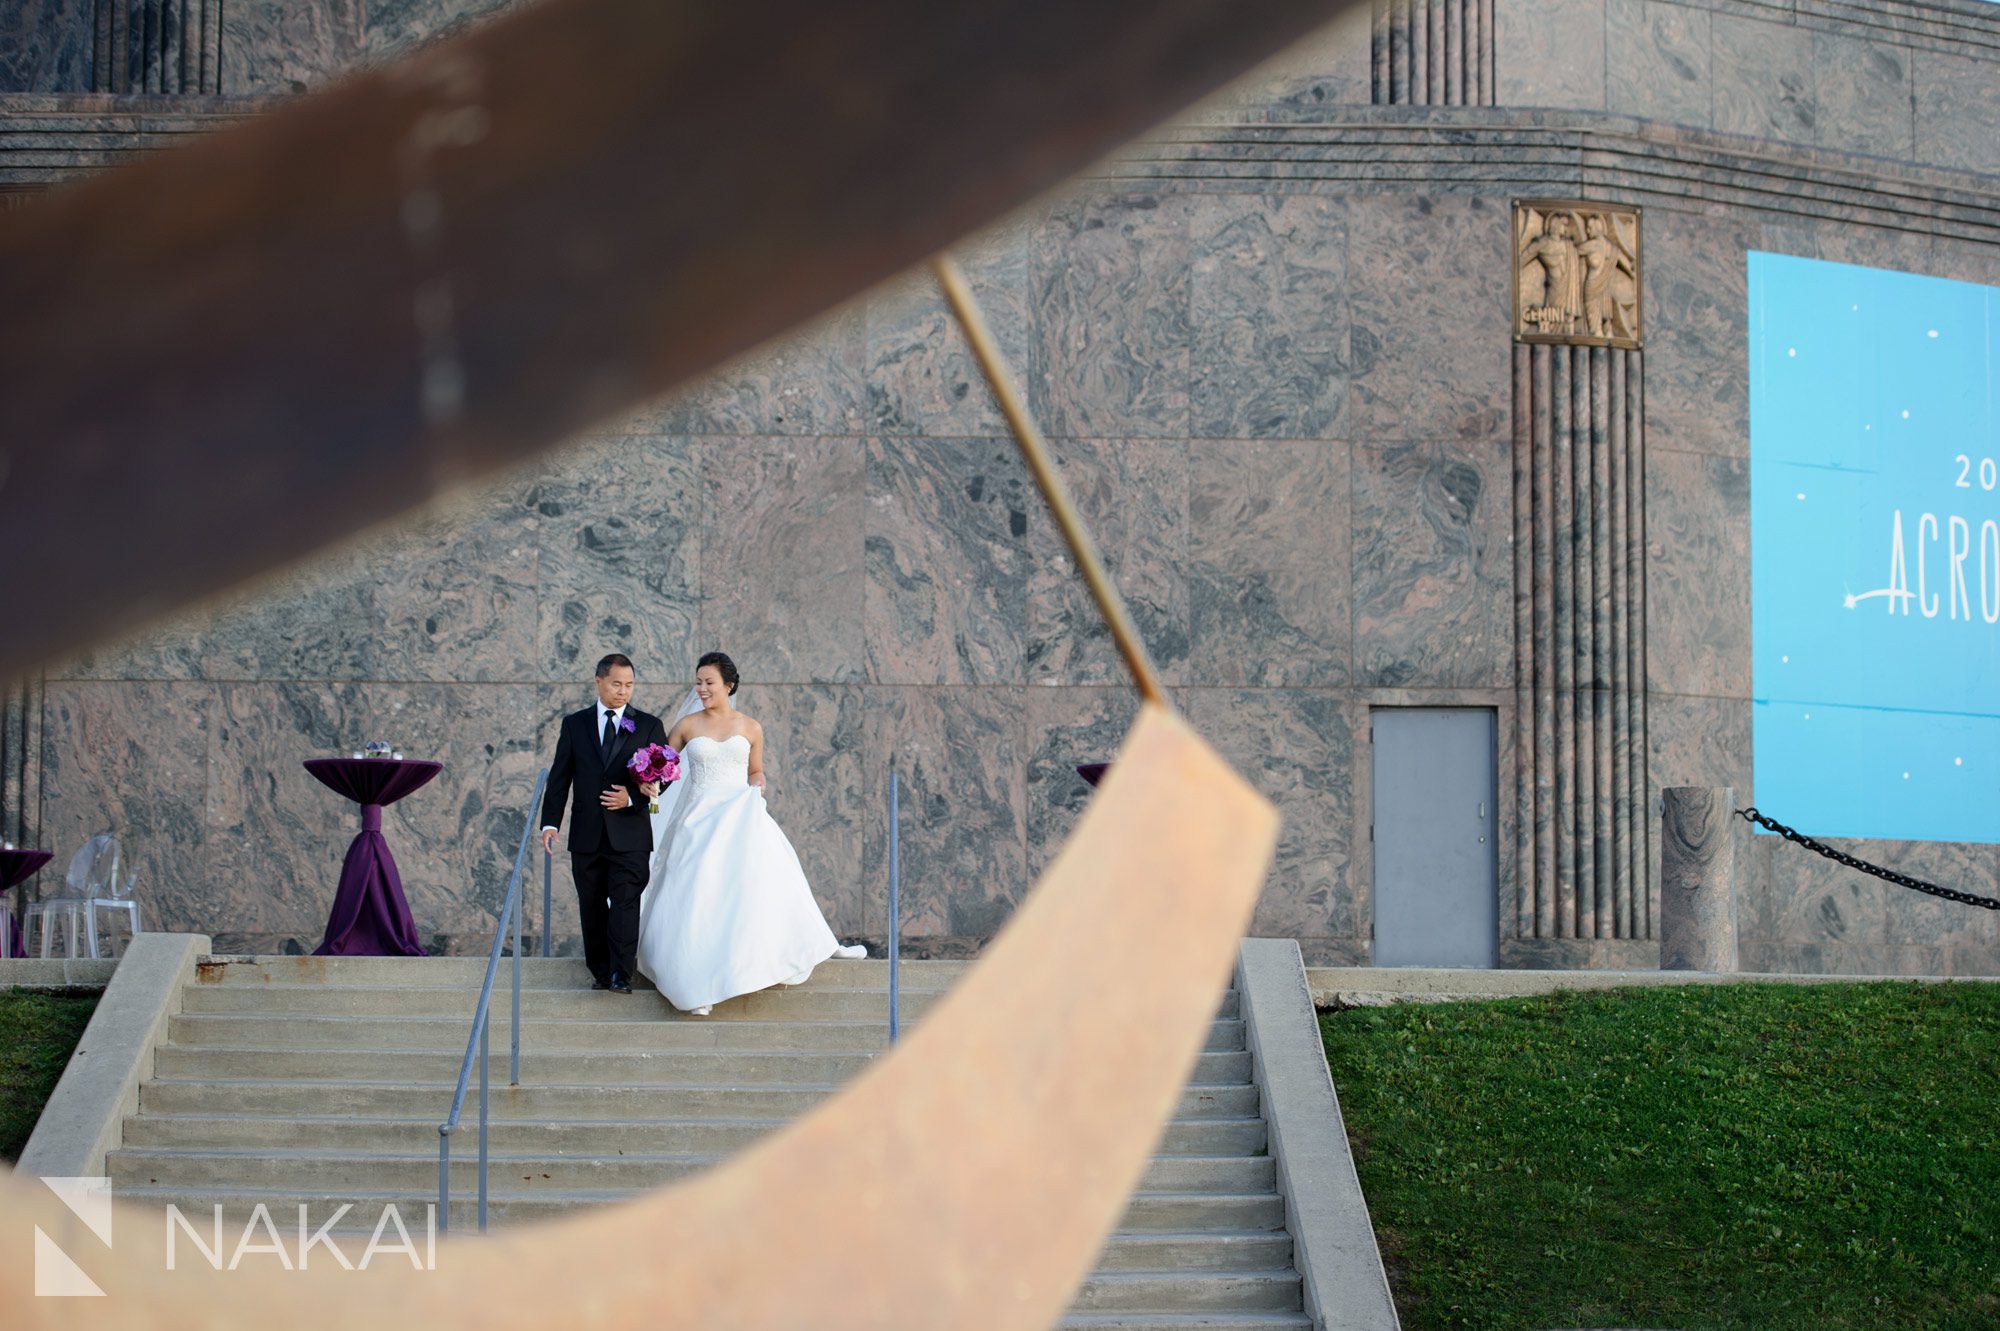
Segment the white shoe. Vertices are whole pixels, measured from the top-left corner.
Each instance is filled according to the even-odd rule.
[[[712,1005],[704,1005],[687,1010],[687,1015],[704,1017],[710,1015],[712,1011]]]
[[[837,946],[833,954],[834,957],[844,959],[861,959],[867,957],[867,950],[864,945],[856,944],[852,945]]]

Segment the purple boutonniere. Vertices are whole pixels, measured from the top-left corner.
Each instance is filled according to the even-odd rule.
[[[619,729],[627,733],[631,733],[636,730],[636,726],[633,720],[628,716],[620,718],[619,725]]]

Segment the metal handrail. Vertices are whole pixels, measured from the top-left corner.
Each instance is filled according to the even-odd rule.
[[[489,1143],[489,1031],[490,1003],[500,957],[511,923],[513,944],[510,1084],[520,1084],[521,926],[519,904],[523,866],[550,771],[542,769],[524,820],[524,827],[475,1012],[448,1118],[440,1125],[438,1230],[449,1230],[451,1135],[459,1126],[475,1056],[480,1074],[478,1182],[478,1228],[483,1234],[487,1230]],[[546,951],[548,890],[545,877],[545,913],[543,924]]]

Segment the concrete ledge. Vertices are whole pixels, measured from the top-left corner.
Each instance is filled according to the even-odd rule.
[[[105,959],[27,958],[0,959],[0,989],[11,988],[56,989],[61,988],[105,988],[110,982],[119,962]]]
[[[139,1086],[152,1075],[156,1050],[166,1039],[170,1018],[178,1013],[186,986],[194,980],[198,961],[207,954],[211,941],[204,935],[143,933],[136,936],[118,966],[15,1168],[18,1173],[41,1177],[92,1177],[104,1175],[107,1153],[121,1145],[124,1118],[137,1112]]]
[[[1938,983],[1996,983],[2000,978],[1975,976],[1933,977],[1836,975],[1832,974],[1671,972],[1656,971],[1480,970],[1358,967],[1354,968],[1311,968],[1305,973],[1314,1006],[1324,1008],[1375,1006],[1399,1002],[1437,1002],[1546,994],[1562,990],[1597,990],[1621,987],[1751,983],[1784,984],[1815,984],[1887,981]]]
[[[1092,179],[1128,182],[1135,187],[1249,191],[1351,194],[1361,192],[1598,198],[1684,210],[1692,204],[1717,204],[1764,214],[1885,227],[1989,244],[2000,242],[2000,174],[1933,165],[1597,111],[1548,108],[1342,105],[1324,106],[1310,122],[1177,123],[1123,149],[1086,173]]]
[[[1400,1326],[1325,1057],[1299,948],[1293,939],[1247,939],[1240,948],[1238,982],[1241,1013],[1261,1095],[1262,1110],[1303,1287],[1305,1309],[1317,1331],[1399,1331]]]

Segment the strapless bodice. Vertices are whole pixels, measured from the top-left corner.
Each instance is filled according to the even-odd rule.
[[[739,787],[747,785],[751,743],[746,736],[736,735],[720,741],[708,736],[694,736],[682,748],[683,780],[688,791],[710,787]]]

